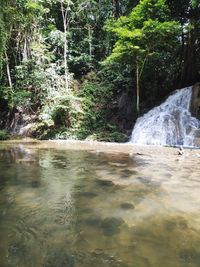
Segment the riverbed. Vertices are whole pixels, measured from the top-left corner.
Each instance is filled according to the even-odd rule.
[[[177,148],[138,146],[128,144],[115,144],[92,142],[70,141],[50,141],[21,140],[0,142],[0,267],[7,267],[104,267],[200,267],[200,150],[188,149],[181,151]]]

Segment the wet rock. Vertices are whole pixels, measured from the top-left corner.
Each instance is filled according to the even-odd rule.
[[[182,146],[178,149],[177,154],[181,156],[184,155],[184,150]]]
[[[121,260],[120,259],[102,252],[103,251],[85,252],[69,251],[68,249],[68,252],[61,252],[57,251],[48,256],[46,260],[45,264],[43,264],[43,267],[127,267],[127,264],[125,263]]]
[[[125,210],[134,209],[135,208],[133,204],[129,203],[122,203],[120,206],[121,208]]]
[[[167,221],[166,220],[165,225],[166,230],[171,231],[175,229],[176,227],[176,222],[172,221]]]
[[[114,184],[112,181],[108,180],[97,180],[98,185],[105,187],[112,187]]]
[[[47,267],[65,267],[63,266],[70,267],[75,267],[76,259],[75,255],[66,253],[67,252],[61,251],[57,251],[48,256],[48,257],[44,265],[42,266]]]
[[[145,154],[138,152],[137,151],[136,155],[143,156],[145,156]]]
[[[121,171],[121,173],[123,176],[124,177],[130,177],[132,175],[137,175],[137,171],[127,170],[129,169],[125,169]]]
[[[137,177],[138,180],[144,184],[150,184],[151,183],[151,179],[147,177]]]
[[[34,178],[31,182],[31,186],[34,188],[36,188],[40,187],[40,181],[39,181],[35,179]]]
[[[96,218],[95,216],[90,218],[89,218],[85,220],[85,223],[90,226],[99,226],[101,224],[102,220],[101,218],[97,216]]]
[[[196,130],[194,141],[194,146],[199,147],[200,147],[200,130]]]
[[[192,93],[191,106],[191,111],[192,115],[198,118],[199,120],[200,118],[200,83],[198,83],[194,85],[192,89]]]
[[[184,230],[188,228],[187,221],[183,218],[179,217],[181,218],[177,217],[179,218],[175,218],[172,220],[167,220],[165,223],[165,228],[170,231],[175,230],[177,228],[181,230]]]
[[[27,247],[23,244],[19,242],[15,243],[14,243],[9,246],[8,251],[10,255],[17,255],[15,256],[19,255],[22,255],[26,253],[27,253]]]
[[[188,248],[190,249],[185,249],[180,251],[179,254],[180,259],[181,259],[185,262],[193,264],[192,263],[196,264],[196,266],[200,266],[200,252],[199,252],[192,248]]]
[[[128,165],[125,163],[109,162],[107,163],[109,164],[116,167],[124,167]]]
[[[124,222],[121,218],[109,217],[107,218],[106,218],[101,222],[100,226],[102,230],[104,235],[111,236],[116,234],[120,232],[120,227]]]

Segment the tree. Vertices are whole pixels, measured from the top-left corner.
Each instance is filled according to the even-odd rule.
[[[122,17],[113,25],[107,25],[107,29],[115,34],[117,38],[117,40],[114,46],[112,54],[106,60],[107,63],[115,61],[124,62],[131,65],[135,71],[136,83],[137,104],[136,105],[137,111],[139,114],[140,82],[146,62],[150,60],[154,57],[162,56],[163,52],[172,52],[178,47],[179,43],[178,37],[180,31],[180,27],[179,23],[170,20],[169,11],[167,6],[164,0],[141,0],[139,4],[135,7],[129,16]]]
[[[71,7],[73,4],[74,3],[70,0],[59,0],[61,8],[62,18],[63,22],[64,36],[64,63],[65,79],[65,83],[67,91],[69,90],[68,75],[68,66],[67,62],[68,46],[67,31],[69,27],[71,19],[70,15]]]
[[[0,6],[0,79],[2,76],[2,69],[3,61],[6,49],[7,35],[3,18],[2,6]]]
[[[180,57],[180,67],[181,71],[180,78],[180,85],[181,87],[193,84],[198,81],[200,76],[199,72],[200,62],[199,51],[198,53],[200,42],[200,5],[199,0],[182,0],[178,1],[172,0],[167,0],[167,3],[170,9],[172,18],[180,22],[182,30],[181,36],[180,41],[181,39],[181,47],[179,55]]]

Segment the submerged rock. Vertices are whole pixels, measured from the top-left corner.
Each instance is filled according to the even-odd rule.
[[[105,187],[110,187],[114,186],[114,183],[112,181],[108,180],[97,180],[98,185]]]
[[[120,206],[121,208],[125,210],[134,209],[135,208],[133,204],[129,203],[122,203]]]
[[[200,266],[200,252],[196,251],[198,250],[192,249],[184,249],[179,252],[179,256],[181,260],[182,259],[185,262],[191,264],[193,264],[193,262],[196,266]],[[192,266],[194,265],[190,265]]]
[[[95,227],[99,226],[102,221],[103,220],[99,217],[97,216],[95,217],[96,216],[89,218],[85,220],[85,223],[90,226],[95,226]]]
[[[125,169],[121,171],[121,173],[125,178],[125,176],[128,177],[132,175],[137,175],[137,171],[129,170],[130,169]]]
[[[48,255],[47,259],[45,263],[45,264],[42,265],[45,267],[65,267],[63,266],[71,267],[75,267],[76,258],[75,255],[62,251],[56,251],[49,255]]]
[[[95,252],[97,251],[89,252],[85,252],[69,251],[71,250],[66,251],[62,250],[64,251],[57,251],[48,256],[45,263],[42,265],[45,267],[127,267],[127,264],[120,259],[115,256],[110,255],[102,252]]]
[[[100,226],[103,231],[103,234],[109,236],[116,234],[120,232],[120,227],[124,222],[121,218],[109,217],[107,218],[105,218],[102,222]]]
[[[169,231],[172,231],[178,229],[182,230],[186,230],[188,227],[187,221],[183,218],[182,217],[178,217],[170,220],[166,220],[165,224],[165,228]]]

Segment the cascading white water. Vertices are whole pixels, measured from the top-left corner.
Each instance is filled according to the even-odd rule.
[[[183,89],[177,90],[173,95],[169,96],[165,102],[159,106],[154,108],[142,117],[138,119],[133,130],[130,142],[135,144],[144,145],[166,145],[173,146],[177,145],[190,146],[194,146],[194,139],[197,132],[200,128],[200,121],[191,115],[190,110],[190,106],[192,95],[192,87],[188,87]]]

